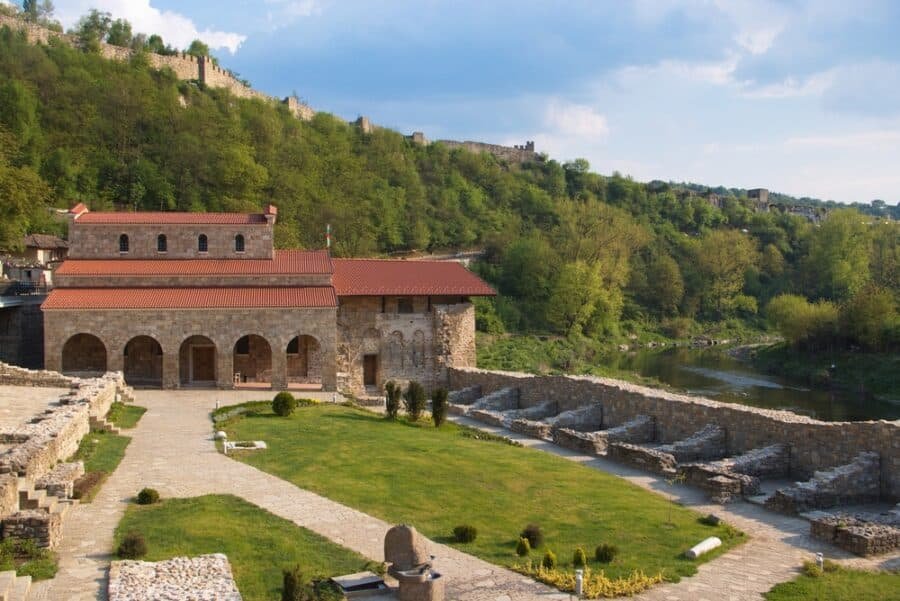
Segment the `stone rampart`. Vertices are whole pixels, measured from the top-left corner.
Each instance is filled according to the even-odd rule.
[[[496,157],[511,163],[523,163],[536,160],[540,157],[533,149],[533,144],[529,149],[528,147],[506,146],[473,141],[438,140],[435,142],[452,149],[460,148],[476,154],[484,152],[490,153]]]
[[[790,472],[793,477],[808,478],[815,471],[849,463],[862,451],[871,451],[880,455],[880,486],[882,498],[900,500],[900,421],[824,422],[789,412],[762,409],[667,392],[612,379],[587,376],[537,376],[521,373],[488,371],[471,368],[449,369],[450,389],[456,389],[479,385],[485,395],[501,388],[514,387],[520,389],[520,407],[531,407],[548,400],[556,400],[562,411],[597,402],[602,402],[604,427],[611,428],[622,424],[642,414],[655,418],[659,442],[668,443],[692,436],[699,424],[715,424],[727,431],[726,450],[727,455],[739,455],[751,450],[775,444],[790,444]]]

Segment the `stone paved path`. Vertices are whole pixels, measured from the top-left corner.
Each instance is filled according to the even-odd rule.
[[[63,540],[59,549],[61,571],[53,581],[36,584],[29,599],[76,600],[106,599],[106,577],[113,532],[130,498],[146,485],[158,489],[163,497],[188,497],[214,493],[234,494],[377,561],[383,560],[383,538],[390,524],[296,487],[288,482],[226,457],[216,451],[211,438],[212,432],[208,414],[217,399],[227,399],[228,404],[260,398],[261,392],[171,391],[137,391],[137,403],[149,408],[136,428],[122,433],[132,436],[132,440],[118,469],[107,481],[92,503],[75,507],[64,519]],[[431,552],[437,557],[436,568],[447,577],[448,598],[464,601],[533,601],[570,598],[519,575],[448,547],[432,543]]]
[[[633,598],[645,601],[757,601],[776,584],[795,578],[803,562],[814,558],[815,553],[822,552],[829,558],[839,560],[842,564],[863,569],[900,569],[900,553],[868,559],[860,558],[809,537],[809,523],[803,519],[776,514],[756,505],[740,501],[723,506],[711,503],[703,492],[696,488],[683,485],[670,486],[663,478],[601,458],[581,454],[544,441],[537,440],[502,428],[492,427],[468,418],[450,418],[461,423],[512,438],[529,447],[545,451],[602,471],[619,476],[637,485],[672,498],[702,514],[715,513],[725,521],[748,534],[750,538],[748,542],[720,557],[699,566],[697,574],[678,583],[657,586]]]

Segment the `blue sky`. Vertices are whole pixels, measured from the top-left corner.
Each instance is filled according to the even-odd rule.
[[[184,47],[196,36],[213,46],[222,62],[271,95],[286,96],[294,91],[314,107],[352,120],[363,113],[377,123],[406,132],[421,130],[430,138],[469,139],[508,144],[534,139],[538,149],[561,161],[584,156],[600,174],[617,170],[641,180],[660,179],[757,188],[848,202],[880,198],[894,205],[900,198],[900,4],[891,0],[754,0],[669,0],[537,2],[528,0],[283,0],[175,2],[171,0],[56,0],[57,15],[67,27],[92,6],[129,19],[138,31],[159,32],[168,42]]]

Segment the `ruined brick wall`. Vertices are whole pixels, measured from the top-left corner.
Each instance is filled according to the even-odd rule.
[[[613,379],[584,376],[537,376],[519,373],[486,371],[472,368],[450,368],[449,373],[450,388],[454,389],[481,386],[482,394],[509,387],[519,388],[521,407],[531,407],[549,400],[558,401],[561,411],[598,401],[604,405],[604,428],[618,426],[642,414],[655,418],[659,440],[666,443],[689,437],[705,424],[716,424],[725,429],[728,453],[734,455],[778,443],[791,445],[790,462],[792,476],[806,478],[814,471],[848,464],[862,451],[875,451],[881,456],[881,494],[888,499],[900,499],[900,421],[824,422],[784,411],[768,410],[665,392]]]
[[[398,313],[398,297],[381,297],[345,297],[341,299],[338,314],[338,335],[339,339],[338,368],[345,389],[355,394],[364,394],[363,365],[365,355],[378,355],[376,387],[380,392],[387,381],[392,380],[404,386],[413,380],[420,382],[428,389],[447,386],[446,368],[450,365],[473,366],[475,357],[474,336],[474,309],[470,303],[448,302],[459,298],[433,297],[412,297],[412,313]]]
[[[193,258],[271,259],[274,253],[273,226],[268,224],[248,225],[132,225],[79,224],[77,218],[69,229],[69,258],[76,259],[106,258],[153,259],[170,259]],[[127,253],[119,253],[119,239],[122,234],[129,236],[129,249]],[[245,251],[241,253],[235,251],[235,237],[239,234],[245,238]],[[208,243],[206,254],[198,251],[198,239],[201,234],[206,235]],[[167,251],[158,252],[157,238],[161,233],[167,238]]]
[[[157,341],[162,349],[162,379],[164,388],[177,388],[181,386],[179,359],[183,342],[193,335],[209,338],[216,347],[216,384],[221,388],[231,388],[233,384],[235,342],[245,335],[256,334],[265,339],[272,349],[272,388],[283,389],[286,385],[287,345],[293,337],[306,334],[314,337],[320,345],[323,357],[322,383],[325,390],[335,390],[335,365],[336,333],[334,308],[295,308],[277,309],[255,309],[147,310],[45,311],[45,363],[48,369],[60,370],[63,346],[68,339],[78,333],[92,334],[102,341],[107,351],[107,371],[122,371],[124,366],[124,347],[135,336],[149,336]]]

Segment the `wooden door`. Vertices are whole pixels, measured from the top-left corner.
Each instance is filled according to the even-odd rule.
[[[363,359],[364,379],[364,386],[377,386],[377,355],[364,355]]]
[[[192,348],[192,380],[196,382],[201,381],[215,381],[215,348],[210,346],[197,346]]]

